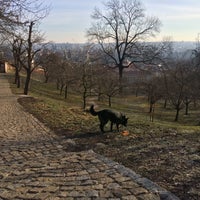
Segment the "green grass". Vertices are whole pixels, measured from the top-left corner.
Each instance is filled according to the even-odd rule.
[[[81,95],[75,94],[71,92],[66,100],[56,88],[56,84],[44,83],[35,79],[31,80],[29,96],[34,97],[36,100],[30,99],[23,102],[28,110],[34,114],[44,122],[54,129],[62,129],[75,132],[76,133],[98,131],[98,119],[92,116],[87,112],[82,109],[82,102]],[[129,131],[135,133],[142,133],[147,131],[150,129],[175,129],[184,132],[193,132],[200,131],[200,127],[198,126],[200,113],[200,107],[196,108],[191,108],[190,115],[184,117],[184,110],[182,110],[180,114],[180,118],[178,122],[174,122],[175,112],[173,108],[168,105],[168,109],[163,109],[163,102],[158,102],[155,108],[154,122],[150,122],[150,117],[148,113],[149,107],[146,97],[124,96],[126,97],[117,97],[112,99],[112,109],[120,111],[124,113],[129,117],[128,128]],[[101,102],[91,99],[98,105],[98,109],[102,109],[108,107],[107,99]],[[19,94],[23,93],[23,89],[16,89],[16,85],[12,84],[11,83],[11,87],[14,93]],[[87,105],[89,108],[91,102],[89,97]],[[10,81],[12,83],[13,75],[9,75]]]

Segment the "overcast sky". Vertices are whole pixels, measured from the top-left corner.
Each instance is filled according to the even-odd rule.
[[[81,42],[85,42],[88,40],[85,36],[86,30],[89,28],[92,21],[91,19],[91,15],[95,7],[102,8],[102,2],[105,2],[107,0],[45,0],[45,3],[51,5],[51,10],[49,15],[43,21],[40,28],[45,34],[47,41],[62,42],[77,43]],[[146,11],[144,12],[148,15],[157,17],[162,21],[161,31],[159,35],[157,36],[157,40],[162,40],[162,38],[168,36],[172,37],[174,41],[195,41],[200,30],[200,0],[141,0]]]

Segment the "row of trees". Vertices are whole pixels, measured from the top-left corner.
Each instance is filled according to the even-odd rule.
[[[167,63],[166,61],[161,64],[157,67],[159,72],[158,75],[153,77],[144,84],[150,105],[150,113],[154,111],[151,109],[155,106],[156,102],[160,100],[164,101],[164,107],[166,109],[167,103],[173,107],[176,111],[175,117],[175,121],[178,121],[180,111],[185,108],[185,115],[189,115],[189,107],[192,102],[195,106],[200,97],[200,80],[199,78],[200,74],[198,58],[200,53],[197,49],[192,51],[183,53],[184,54],[179,54],[179,56],[168,58]]]
[[[147,95],[150,103],[150,111],[151,113],[156,102],[162,99],[174,106],[176,110],[176,115],[175,120],[177,121],[179,116],[179,112],[185,104],[186,109],[186,113],[191,102],[198,99],[199,85],[198,74],[199,76],[200,52],[198,48],[194,50],[190,57],[182,56],[175,56],[173,50],[173,46],[169,39],[159,43],[147,42],[159,32],[161,23],[157,17],[147,17],[140,1],[136,0],[109,0],[104,4],[105,8],[103,10],[95,9],[92,16],[93,22],[87,33],[90,43],[86,45],[73,48],[59,50],[55,48],[45,44],[43,35],[39,32],[38,26],[42,19],[47,16],[49,9],[38,0],[9,0],[5,2],[0,0],[0,23],[0,34],[1,40],[10,50],[9,58],[16,71],[15,78],[15,82],[20,88],[20,74],[22,68],[26,73],[26,79],[24,89],[24,94],[28,94],[29,84],[32,72],[37,68],[42,68],[44,72],[45,82],[52,81],[56,81],[57,85],[61,93],[65,92],[65,99],[68,95],[68,91],[70,87],[82,94],[83,100],[83,106],[85,109],[87,96],[97,95],[99,99],[104,95],[108,97],[110,107],[111,105],[111,98],[117,94],[122,94],[124,90],[129,91],[132,85],[139,85],[142,89],[142,93]],[[143,71],[143,66],[154,66],[155,75],[150,78],[137,82],[135,80],[130,83],[126,81],[125,70],[133,67]]]
[[[42,67],[45,73],[45,83],[49,80],[57,82],[57,86],[60,90],[60,94],[64,93],[66,99],[68,95],[68,89],[75,91],[82,95],[83,99],[83,107],[85,107],[87,97],[97,96],[99,100],[103,97],[107,97],[110,107],[112,97],[124,94],[133,94],[133,88],[137,91],[137,95],[147,95],[150,106],[149,113],[153,112],[154,105],[159,101],[164,101],[164,107],[166,107],[167,103],[176,110],[175,121],[178,121],[180,109],[185,108],[185,114],[188,115],[189,110],[189,106],[192,102],[195,104],[199,98],[200,83],[199,78],[200,73],[199,68],[199,52],[197,47],[197,49],[178,54],[173,51],[173,43],[168,42],[168,52],[164,53],[159,59],[160,65],[154,64],[151,65],[131,66],[133,74],[137,68],[137,70],[144,71],[146,75],[143,74],[137,75],[137,80],[132,77],[132,80],[126,80],[127,73],[124,74],[123,85],[121,85],[120,84],[117,71],[110,68],[105,65],[100,49],[95,45],[76,46],[76,48],[70,48],[57,51],[52,47],[41,52],[40,57],[44,63]],[[119,88],[123,86],[123,93]]]
[[[68,98],[68,89],[75,91],[80,94],[82,94],[83,100],[83,106],[85,109],[87,97],[92,96],[98,96],[99,100],[104,97],[108,97],[109,102],[109,106],[111,106],[111,98],[117,94],[119,94],[119,81],[118,77],[117,72],[103,65],[102,56],[100,56],[101,51],[94,46],[89,44],[90,45],[78,46],[77,44],[76,48],[66,48],[55,51],[56,48],[54,46],[50,48],[43,50],[38,58],[38,62],[43,64],[41,66],[44,72],[44,82],[52,81],[57,83],[57,87],[60,91],[60,94],[64,93],[65,98]]]
[[[29,85],[32,72],[39,66],[35,62],[37,55],[41,50],[43,45],[44,38],[38,29],[40,21],[47,16],[49,10],[48,6],[42,4],[42,1],[38,0],[11,0],[3,1],[5,0],[0,0],[0,34],[1,48],[5,47],[10,50],[11,53],[7,55],[6,60],[9,60],[10,64],[15,68],[16,72],[16,77],[15,82],[20,88],[20,72],[23,67],[26,73],[26,80],[24,88],[24,94],[28,94]]]
[[[159,54],[163,47],[156,47],[145,43],[148,39],[155,36],[159,32],[160,22],[158,18],[154,17],[147,17],[140,1],[136,0],[109,0],[104,4],[106,12],[95,9],[92,18],[94,22],[90,29],[88,29],[87,34],[90,42],[98,43],[102,53],[104,53],[106,65],[112,68],[117,68],[119,72],[119,84],[122,85],[123,70],[134,64],[144,62],[148,63],[153,61]],[[9,25],[2,29],[1,37],[8,42],[12,49],[13,59],[12,65],[16,68],[16,80],[19,87],[20,83],[19,71],[20,71],[22,67],[26,70],[27,75],[27,79],[24,90],[24,94],[28,94],[28,88],[31,74],[40,63],[36,63],[38,53],[42,49],[41,44],[43,41],[43,36],[39,33],[37,28],[39,23],[48,13],[48,8],[42,4],[39,0],[34,1],[28,0],[9,0],[7,4],[3,0],[1,4],[5,6],[2,10],[3,17],[0,19]],[[18,13],[14,15],[14,17],[12,13]]]

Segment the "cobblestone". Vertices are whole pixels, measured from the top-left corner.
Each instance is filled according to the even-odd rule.
[[[49,129],[30,114],[26,112],[17,102],[17,97],[11,93],[7,79],[5,74],[0,74],[0,130],[0,200],[19,200],[23,199],[30,200],[36,200],[40,199],[51,200],[75,200],[105,199],[114,200],[120,199],[133,200],[156,200],[163,199],[179,200],[174,195],[153,183],[149,180],[142,177],[129,169],[98,154],[92,151],[74,152],[67,152],[66,149],[67,142],[57,136]],[[74,141],[68,141],[70,145]]]

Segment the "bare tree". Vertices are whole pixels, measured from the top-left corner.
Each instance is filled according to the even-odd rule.
[[[167,92],[167,96],[170,102],[174,107],[176,111],[175,121],[178,121],[179,117],[180,110],[184,108],[184,102],[189,104],[192,93],[193,89],[192,88],[192,81],[193,83],[192,76],[192,70],[191,66],[185,59],[181,57],[182,58],[177,58],[170,64],[171,66],[166,73],[166,80],[167,86],[166,90]]]
[[[112,105],[112,98],[118,94],[119,94],[119,87],[120,89],[117,75],[115,72],[108,72],[110,73],[106,73],[102,78],[102,83],[101,81],[103,94],[104,95],[108,98],[108,106],[111,107]]]
[[[200,35],[199,33],[197,37],[196,48],[193,50],[192,55],[193,55],[192,58],[193,65],[199,70],[200,66]]]
[[[155,55],[154,49],[150,48],[146,45],[143,45],[141,42],[146,40],[150,37],[155,36],[156,33],[159,32],[160,22],[158,18],[154,17],[149,17],[145,16],[144,10],[139,0],[110,0],[104,4],[105,8],[103,12],[96,8],[91,18],[95,21],[87,33],[88,37],[92,40],[97,41],[106,56],[110,66],[114,68],[118,68],[119,72],[119,80],[121,83],[124,68],[128,68],[132,64],[140,62],[146,62],[152,60],[152,56],[156,56]],[[151,56],[147,56],[147,54],[151,54]]]
[[[27,20],[39,18],[46,16],[49,10],[49,6],[45,6],[41,0],[0,0],[0,34],[18,35],[18,28],[23,26],[27,21]]]
[[[59,69],[61,73],[60,74],[57,78],[58,78],[60,85],[60,96],[62,93],[64,88],[64,96],[66,100],[68,96],[68,93],[69,87],[73,85],[77,80],[77,73],[76,68],[77,64],[70,61],[63,60],[61,63],[60,68],[61,69]]]
[[[94,85],[93,67],[92,64],[89,54],[89,52],[92,47],[92,45],[85,45],[84,47],[80,48],[78,54],[77,54],[79,58],[77,60],[77,68],[76,66],[77,72],[77,78],[79,86],[79,91],[82,93],[83,105],[84,110],[86,106],[86,101],[88,97],[94,95],[93,93]]]
[[[14,61],[12,65],[13,67],[14,65],[15,71],[15,84],[17,84],[17,86],[19,89],[21,85],[20,76],[20,72],[22,68],[22,66],[20,62],[20,57],[23,56],[23,55],[25,51],[23,48],[23,44],[24,40],[20,38],[14,38],[12,44],[12,52]]]
[[[20,24],[21,24],[20,19],[19,21],[21,13],[22,15],[23,6],[24,8],[26,7],[25,4],[26,0],[0,0],[0,34],[5,34],[13,32],[14,28]]]
[[[95,66],[94,64],[95,68],[93,72],[94,82],[95,82],[94,91],[98,98],[98,102],[99,101],[103,100],[104,94],[104,86],[106,81],[105,77],[108,76],[107,73],[107,68],[103,67],[102,66],[101,64],[97,63]]]
[[[24,94],[27,95],[29,90],[29,86],[31,78],[32,73],[38,66],[40,64],[35,62],[37,54],[41,51],[44,45],[44,44],[41,43],[44,42],[44,38],[42,34],[40,33],[39,28],[39,24],[43,18],[44,19],[47,16],[49,9],[48,7],[43,5],[40,0],[35,0],[37,1],[34,1],[30,8],[32,9],[30,13],[28,8],[25,10],[24,14],[28,14],[26,16],[22,16],[22,21],[24,21],[24,25],[22,30],[19,32],[23,31],[24,33],[25,47],[26,51],[24,56],[20,58],[20,62],[23,68],[25,69],[26,73],[26,79],[24,89]]]
[[[38,45],[43,41],[42,35],[41,37],[37,32],[37,30],[35,35],[34,25],[36,25],[36,22],[32,21],[28,23],[28,28],[27,33],[28,37],[26,41],[25,47],[26,51],[24,57],[20,57],[20,62],[23,68],[25,69],[26,73],[26,79],[24,89],[24,94],[27,95],[29,90],[29,86],[32,72],[38,67],[38,63],[35,63],[35,58],[37,54],[41,51],[42,47]],[[35,49],[34,47],[35,44]]]
[[[4,45],[8,46],[10,49],[10,51],[15,51],[13,55],[14,59],[13,57],[14,62],[11,63],[15,65],[13,66],[17,66],[16,47],[16,41],[14,38],[14,34],[16,34],[19,26],[21,27],[23,23],[21,20],[21,17],[23,12],[27,7],[27,3],[26,5],[27,0],[0,0],[0,34],[1,44]],[[16,73],[17,74],[18,70]]]
[[[39,54],[36,58],[37,63],[39,63],[39,68],[41,68],[43,70],[44,74],[44,78],[45,78],[44,82],[46,83],[50,80],[52,80],[53,81],[58,79],[62,73],[61,69],[62,65],[63,56],[62,55],[60,52],[56,51],[53,49],[44,48]]]
[[[186,85],[185,83],[184,97],[183,101],[185,105],[185,115],[189,115],[189,108],[191,103],[196,101],[199,97],[199,91],[200,87],[199,80],[199,75],[197,71],[196,72],[196,67],[192,65],[193,64],[189,61],[187,61],[184,71],[185,79]]]
[[[41,0],[12,0],[2,1],[0,0],[0,6],[1,4],[0,11],[0,33],[5,35],[5,32],[8,36],[14,37],[14,49],[15,54],[18,53],[17,58],[17,62],[19,62],[22,67],[26,70],[26,80],[24,88],[24,94],[28,94],[29,83],[30,81],[31,75],[34,70],[37,66],[34,62],[36,55],[41,49],[40,46],[38,49],[38,44],[43,41],[43,36],[39,32],[37,26],[42,19],[48,14],[49,8],[48,6],[44,6]],[[17,52],[16,49],[16,45],[18,42],[18,51],[20,46],[21,50]]]
[[[162,98],[163,94],[164,83],[161,76],[160,75],[158,76],[152,77],[152,78],[144,83],[146,87],[146,91],[148,96],[149,107],[150,121],[154,121],[155,108],[156,102],[157,102]]]
[[[80,80],[78,82],[78,86],[77,90],[82,93],[83,107],[84,110],[86,107],[86,101],[88,97],[92,95],[91,93],[93,85],[93,77],[92,73],[91,68],[88,64],[88,62],[81,62],[83,63],[79,63],[76,67],[78,74],[76,74],[80,77],[76,80]]]

